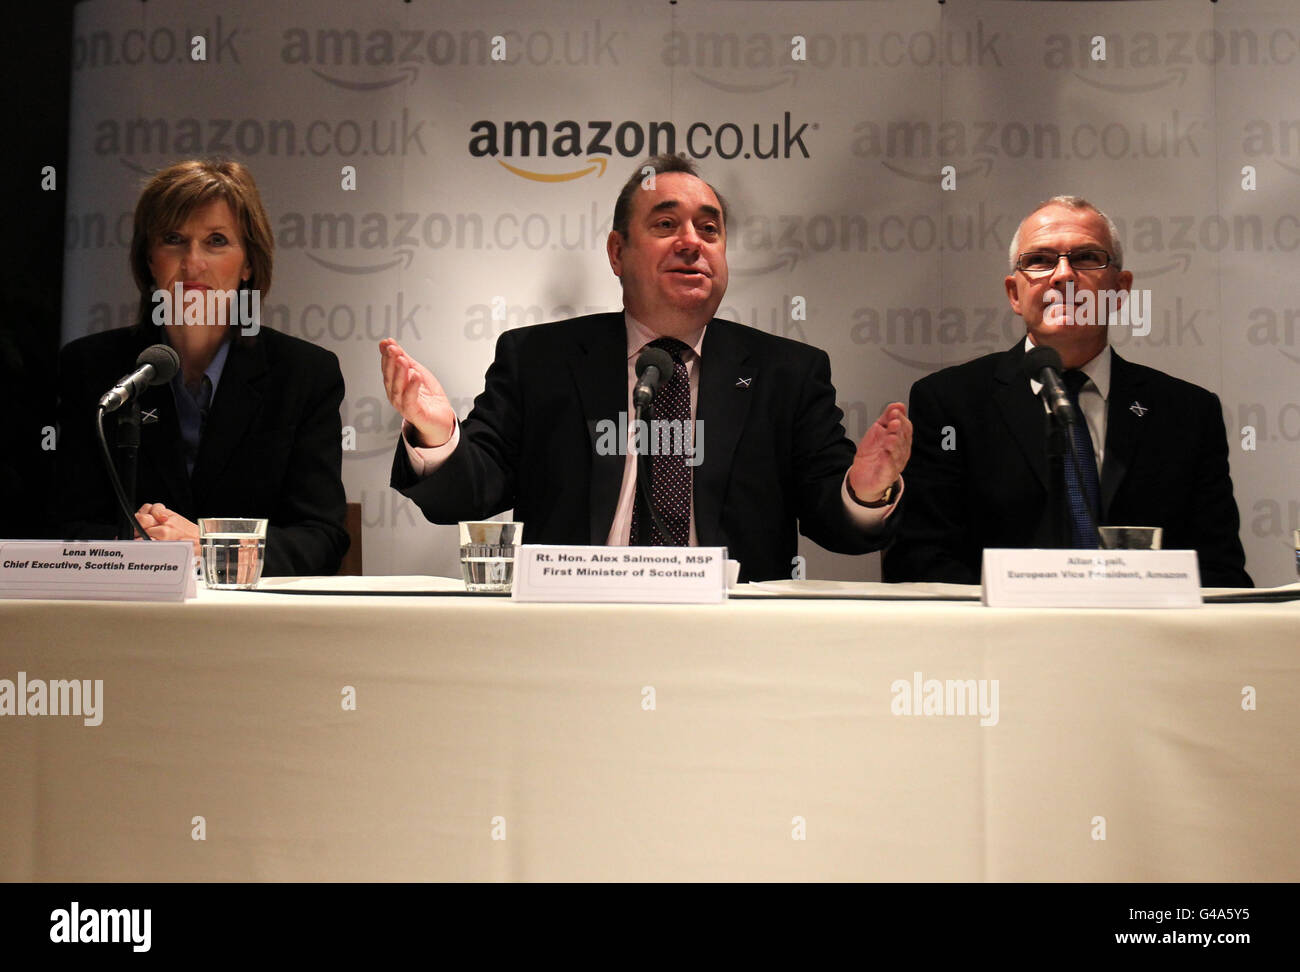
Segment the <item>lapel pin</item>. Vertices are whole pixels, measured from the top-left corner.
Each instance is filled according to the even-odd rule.
[[[749,388],[753,379],[752,377],[747,377],[745,378],[739,378],[736,383],[735,387],[742,388]]]
[[[141,417],[141,424],[152,424],[158,422],[158,418],[157,409],[152,409],[148,410],[143,410]]]
[[[1144,416],[1149,410],[1147,407],[1143,406],[1137,401],[1135,400],[1130,407],[1130,411],[1140,418]]]

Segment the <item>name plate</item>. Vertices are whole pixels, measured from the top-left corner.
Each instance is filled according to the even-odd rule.
[[[1072,550],[1050,549],[985,549],[983,559],[983,605],[993,607],[1090,607],[1105,608],[1168,607],[1196,607],[1202,605],[1197,556],[1194,550]]]
[[[33,541],[0,541],[0,597],[11,598],[99,600],[164,601],[179,602],[196,595],[193,544],[187,541],[107,541],[85,542]]]
[[[726,595],[726,547],[637,547],[522,545],[517,551],[512,596],[519,601],[552,602],[720,603]]]

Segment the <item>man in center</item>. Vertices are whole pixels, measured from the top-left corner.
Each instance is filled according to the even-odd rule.
[[[911,427],[903,403],[890,403],[855,447],[844,433],[825,351],[714,316],[728,285],[726,204],[681,156],[657,156],[645,162],[621,189],[606,247],[611,267],[622,284],[624,311],[509,330],[500,337],[482,392],[462,424],[435,376],[391,339],[379,343],[386,394],[404,420],[390,481],[436,524],[486,518],[512,507],[530,543],[727,546],[745,581],[790,577],[800,532],[832,552],[858,554],[881,549],[897,529],[902,470],[911,451]],[[675,363],[654,398],[658,415],[701,429],[699,455],[653,456],[653,508],[668,537],[638,503],[631,420],[635,361],[647,346],[662,347]],[[608,449],[610,425],[630,429],[625,449]]]

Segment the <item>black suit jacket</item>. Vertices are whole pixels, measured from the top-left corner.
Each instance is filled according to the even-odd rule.
[[[262,327],[254,339],[234,339],[211,407],[192,478],[187,472],[172,386],[152,386],[140,397],[142,411],[155,413],[158,421],[141,423],[137,483],[131,511],[146,502],[159,502],[194,521],[203,516],[268,517],[266,575],[334,574],[350,542],[345,528],[346,502],[341,477],[341,424],[339,410],[345,388],[336,355],[308,342]],[[57,450],[59,500],[55,511],[65,539],[104,539],[116,536],[117,508],[93,430],[97,399],[123,375],[133,370],[140,350],[164,339],[157,328],[130,327],[90,335],[69,343],[60,354],[60,433]],[[117,412],[104,421],[111,450],[115,450]]]
[[[1051,470],[1046,449],[1048,418],[1021,371],[1023,338],[1013,348],[934,373],[912,385],[909,413],[914,425],[913,453],[907,470],[908,516],[898,541],[883,559],[885,580],[980,583],[983,548],[1067,547],[1062,529],[1060,472]],[[1225,428],[1218,397],[1197,386],[1123,359],[1113,351],[1101,485],[1101,523],[1163,527],[1163,548],[1197,550],[1203,586],[1252,587],[1238,533],[1239,516],[1230,481]]]
[[[628,407],[626,330],[622,313],[596,315],[506,331],[500,338],[481,393],[460,429],[460,444],[445,463],[425,479],[416,478],[399,442],[392,472],[392,485],[417,502],[428,519],[439,524],[487,517],[512,507],[525,526],[526,543],[605,545],[616,510],[625,463],[623,455],[599,455],[595,447],[601,419],[615,422]],[[693,472],[693,504],[698,542],[706,546],[727,546],[746,580],[789,578],[798,531],[831,551],[853,554],[879,549],[898,527],[899,509],[873,534],[864,533],[848,516],[839,490],[856,450],[843,431],[826,353],[818,349],[732,322],[714,319],[707,328],[702,346],[696,420],[703,425],[703,459]]]

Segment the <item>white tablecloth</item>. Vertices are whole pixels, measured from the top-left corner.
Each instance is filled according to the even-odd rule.
[[[994,611],[973,603],[747,599],[718,606],[528,605],[497,598],[206,593],[186,604],[0,601],[0,679],[103,679],[102,725],[71,716],[0,716],[0,879],[11,881],[444,880],[947,880],[1294,881],[1300,878],[1300,603],[1215,605],[1189,611]],[[921,679],[998,681],[997,724],[973,715],[895,715],[892,708],[919,671]]]

